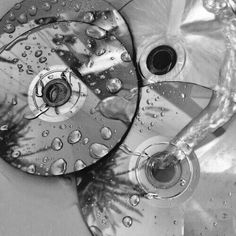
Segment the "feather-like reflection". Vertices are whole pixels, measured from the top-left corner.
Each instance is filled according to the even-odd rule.
[[[139,217],[143,216],[141,211],[134,206],[135,204],[131,205],[129,199],[136,197],[138,200],[146,195],[139,185],[134,184],[129,178],[130,172],[134,171],[133,169],[125,171],[122,166],[126,165],[127,166],[133,153],[128,151],[128,149],[122,147],[117,150],[119,151],[114,152],[94,165],[83,171],[76,173],[77,183],[77,189],[79,201],[85,219],[89,224],[94,225],[99,221],[98,216],[103,215],[105,220],[102,222],[106,225],[102,227],[110,227],[114,233],[115,233],[120,223],[119,218],[126,215],[128,211]],[[133,221],[140,221],[133,216]]]

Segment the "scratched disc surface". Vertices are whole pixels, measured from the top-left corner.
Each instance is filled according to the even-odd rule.
[[[108,4],[102,1],[24,1],[15,5],[2,19],[0,23],[0,41],[1,45],[0,54],[0,79],[1,83],[0,94],[0,140],[1,146],[0,153],[1,157],[12,165],[31,174],[44,175],[59,175],[79,170],[94,163],[110,152],[122,139],[128,130],[135,113],[138,97],[138,83],[134,66],[132,62],[132,44],[128,30],[125,23],[119,13]]]

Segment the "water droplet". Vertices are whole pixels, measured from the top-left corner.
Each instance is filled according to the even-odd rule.
[[[97,88],[97,89],[94,90],[94,93],[98,95],[101,94],[101,90]]]
[[[5,30],[3,31],[10,34],[13,33],[15,30],[15,26],[12,24],[9,23],[5,25],[3,30]]]
[[[49,159],[48,157],[44,157],[43,159],[43,163],[47,163]]]
[[[98,159],[104,157],[109,151],[108,147],[102,144],[97,143],[93,143],[90,147],[89,150],[91,157],[96,158],[94,159]]]
[[[28,68],[26,71],[27,74],[30,75],[34,74],[34,70],[33,72],[32,68]]]
[[[104,140],[108,140],[111,139],[112,135],[112,133],[111,129],[107,127],[103,127],[100,132],[101,132],[101,136]]]
[[[25,50],[30,50],[31,48],[31,46],[25,46]]]
[[[84,138],[83,143],[82,141],[83,145],[84,145],[88,144],[89,140],[88,138]]]
[[[101,39],[105,37],[106,35],[106,31],[101,28],[97,26],[89,26],[86,31],[87,36],[97,39]]]
[[[140,197],[137,195],[132,195],[129,200],[129,201],[132,206],[137,206],[138,205],[140,201]]]
[[[99,227],[93,226],[88,227],[90,228],[90,232],[91,231],[93,236],[103,236],[103,235],[102,231],[98,228]]]
[[[88,12],[84,14],[83,21],[87,23],[90,23],[94,21],[94,16],[92,12]]]
[[[74,8],[75,12],[79,12],[81,8],[81,5],[83,4],[79,3],[75,5]]]
[[[183,93],[181,93],[181,96],[184,100],[186,97],[187,96]]]
[[[166,113],[162,112],[160,113],[161,117],[164,117],[166,115],[164,114]]]
[[[10,21],[14,21],[16,18],[14,13],[12,12],[10,12],[9,15],[9,19]]]
[[[45,2],[45,4],[44,2],[42,6],[43,10],[48,11],[51,9],[51,5],[47,2]]]
[[[134,112],[136,107],[135,103],[133,103],[123,98],[124,97],[112,96],[114,97],[109,97],[101,101],[96,108],[101,114],[107,118],[112,119],[120,120],[124,122],[125,123],[130,123],[133,117]]]
[[[41,56],[43,52],[41,51],[43,50],[37,50],[35,53],[35,57],[37,57],[37,58]]]
[[[75,162],[74,169],[76,171],[78,171],[83,169],[87,166],[86,165],[82,160],[78,160]]]
[[[42,136],[45,137],[47,137],[49,134],[49,130],[46,130],[42,132]]]
[[[66,124],[63,124],[58,127],[63,130],[66,129],[67,125],[66,127]]]
[[[63,159],[59,159],[54,162],[52,164],[50,168],[50,171],[52,175],[60,175],[65,173],[67,168],[67,164],[65,160]]]
[[[26,171],[31,174],[35,174],[36,170],[36,166],[34,164],[30,164],[32,165],[28,166]]]
[[[180,180],[180,185],[183,186],[186,184],[186,181],[183,179]]]
[[[11,157],[14,158],[19,158],[21,154],[21,152],[17,150],[16,150],[12,152]]]
[[[60,138],[54,138],[52,142],[51,146],[53,150],[58,151],[62,149],[63,147],[63,143]]]
[[[28,22],[28,18],[26,14],[27,13],[23,13],[19,15],[17,19],[18,22],[22,24],[24,24]]]
[[[45,63],[47,61],[47,57],[40,57],[39,60],[40,63]]]
[[[14,6],[15,9],[18,10],[21,8],[21,3],[16,3]]]
[[[106,87],[109,92],[113,94],[118,92],[122,87],[122,83],[120,79],[116,78],[111,78],[113,79],[109,79],[106,84]]]
[[[130,216],[127,216],[123,218],[122,222],[125,227],[129,227],[128,228],[132,226],[133,220]]]
[[[73,144],[78,143],[81,139],[82,135],[80,131],[78,130],[74,130],[76,131],[73,131],[69,134],[68,139],[68,143]]]
[[[102,48],[98,50],[97,49],[96,54],[97,56],[101,56],[105,54],[106,53],[106,49],[104,48]]]
[[[25,52],[23,52],[22,55],[22,57],[27,57],[27,53]]]
[[[28,10],[30,16],[35,16],[37,13],[37,7],[35,6],[31,6]]]
[[[122,61],[126,62],[130,62],[131,61],[131,57],[130,54],[126,51],[127,52],[123,52],[121,55],[121,57]]]
[[[0,127],[0,131],[7,131],[8,129],[8,125],[3,125]]]
[[[12,105],[17,105],[18,101],[17,102],[17,97],[16,95],[13,99],[12,97]]]

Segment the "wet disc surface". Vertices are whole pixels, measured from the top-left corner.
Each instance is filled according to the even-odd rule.
[[[0,97],[1,105],[0,110],[1,114],[0,127],[1,157],[14,166],[31,174],[44,175],[60,175],[82,169],[87,166],[92,164],[104,156],[117,145],[127,131],[135,113],[138,97],[138,91],[136,73],[131,60],[130,40],[126,25],[116,11],[111,11],[111,5],[102,2],[82,1],[72,1],[68,2],[54,1],[50,4],[43,1],[26,1],[17,5],[2,19],[1,24],[5,24],[1,33],[1,42],[2,46],[0,57],[1,88]],[[123,41],[127,42],[124,46]]]

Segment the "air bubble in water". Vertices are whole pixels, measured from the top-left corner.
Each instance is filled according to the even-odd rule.
[[[59,138],[54,138],[52,142],[51,146],[53,150],[58,151],[62,149],[63,147],[63,143],[61,139]]]
[[[122,87],[122,83],[120,79],[116,78],[111,78],[113,79],[109,79],[106,84],[106,87],[109,92],[113,94],[118,92]]]
[[[92,233],[93,236],[103,236],[103,233],[102,232],[98,227],[94,226],[90,226],[89,228]]]
[[[121,55],[121,57],[122,61],[127,62],[131,62],[131,58],[130,54],[126,51],[125,53],[124,51]]]
[[[75,130],[71,132],[68,137],[68,143],[73,144],[78,143],[81,139],[82,135],[80,131],[79,130]]]
[[[28,10],[30,16],[35,16],[37,13],[37,7],[33,5],[34,6],[31,6]]]
[[[97,143],[93,143],[90,147],[89,150],[91,157],[96,158],[94,159],[98,159],[104,157],[109,151],[108,147],[102,144]]]
[[[49,130],[46,130],[42,132],[42,136],[45,137],[47,137],[49,134]]]
[[[81,160],[77,160],[74,165],[74,170],[77,171],[84,169],[86,166],[86,164]]]
[[[40,63],[45,63],[47,61],[47,57],[40,57],[39,60]]]
[[[67,168],[67,164],[65,160],[63,159],[59,159],[54,162],[52,164],[50,168],[50,170],[51,174],[56,175],[60,175],[65,173]]]
[[[130,204],[133,206],[137,206],[138,205],[140,201],[140,197],[137,195],[132,195],[129,199]]]
[[[15,32],[15,26],[13,24],[9,23],[5,25],[3,30],[5,30],[3,31],[10,34],[14,32]]]
[[[101,136],[104,140],[108,140],[111,139],[112,135],[112,133],[111,129],[107,127],[103,127],[100,132],[101,132]]]
[[[123,218],[122,222],[125,227],[129,227],[128,228],[132,226],[133,220],[130,216],[127,216]]]
[[[97,39],[101,39],[105,37],[106,35],[106,31],[101,28],[100,28],[97,26],[89,26],[86,31],[87,36]]]
[[[18,22],[22,24],[24,24],[28,22],[28,18],[26,14],[24,13],[23,13],[19,15],[17,19]]]
[[[37,50],[35,53],[35,57],[37,57],[37,58],[41,56],[43,52],[41,51],[43,50]]]
[[[84,14],[83,21],[87,23],[90,23],[94,21],[94,16],[92,12],[88,12]]]
[[[34,164],[30,164],[32,165],[28,166],[26,171],[31,174],[35,174],[36,170],[36,166]]]

